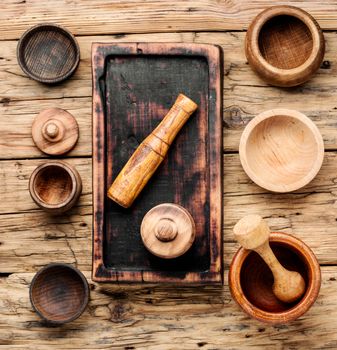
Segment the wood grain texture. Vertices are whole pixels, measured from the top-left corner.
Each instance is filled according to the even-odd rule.
[[[317,124],[323,136],[327,151],[322,170],[311,184],[296,193],[275,195],[266,192],[251,182],[240,166],[238,154],[225,154],[224,193],[224,254],[226,267],[239,245],[233,241],[232,226],[244,215],[258,210],[269,222],[274,230],[292,233],[303,240],[313,249],[321,264],[336,265],[336,176],[337,158],[333,150],[337,150],[336,123],[337,117],[336,92],[337,71],[335,65],[337,53],[337,38],[335,32],[325,32],[327,47],[324,61],[318,72],[309,82],[298,88],[280,89],[269,87],[253,72],[247,63],[243,48],[245,32],[208,32],[225,28],[239,30],[246,28],[254,16],[270,4],[267,0],[254,1],[196,0],[174,2],[162,1],[88,1],[72,0],[48,1],[44,7],[38,0],[6,0],[1,3],[0,22],[0,80],[7,83],[0,84],[0,157],[4,159],[19,158],[0,162],[1,191],[0,214],[0,348],[25,350],[68,349],[173,349],[183,347],[189,349],[262,349],[335,349],[337,344],[336,327],[336,311],[337,275],[335,266],[322,266],[323,285],[318,300],[308,314],[289,326],[275,327],[265,326],[246,317],[230,297],[227,283],[222,287],[216,286],[192,287],[96,285],[90,281],[92,292],[88,309],[78,320],[61,328],[46,328],[31,309],[28,297],[28,286],[34,272],[51,261],[62,261],[75,264],[90,279],[92,214],[91,203],[91,159],[67,159],[76,166],[82,176],[84,188],[78,206],[56,220],[36,208],[27,191],[29,174],[42,161],[38,159],[23,160],[19,159],[46,157],[34,145],[30,135],[32,120],[41,109],[56,106],[70,111],[78,121],[81,132],[79,141],[68,157],[91,157],[91,82],[90,59],[91,42],[189,42],[219,44],[224,48],[224,151],[237,152],[241,133],[245,125],[260,112],[277,106],[298,110],[304,113]],[[8,39],[18,39],[27,28],[42,21],[54,21],[65,26],[75,34],[92,35],[100,32],[103,36],[78,36],[82,56],[79,68],[71,79],[52,88],[39,84],[25,76],[17,64],[15,53],[17,41]],[[310,12],[318,21],[322,28],[336,29],[336,3],[330,0],[322,1],[296,1],[296,5]],[[207,32],[173,32],[194,30],[200,27]],[[150,30],[153,34],[139,34]],[[294,4],[288,0],[281,4]]]
[[[220,283],[222,278],[221,241],[221,97],[220,51],[218,47],[209,45],[145,43],[105,44],[98,43],[93,45],[93,152],[93,206],[94,213],[93,278],[97,281],[139,282],[210,283]],[[165,159],[148,186],[143,191],[129,210],[122,208],[112,201],[106,199],[106,191],[139,144],[162,120],[162,116],[167,114],[176,97],[181,91],[199,106],[171,146],[171,156]],[[187,209],[195,219],[196,229],[195,243],[186,254],[178,258],[164,261],[148,252],[143,246],[139,232],[141,221],[148,210],[162,202],[177,203]],[[180,177],[184,173],[184,182]]]
[[[335,331],[337,315],[335,296],[337,292],[337,275],[335,267],[325,266],[322,269],[322,288],[317,301],[306,315],[289,325],[273,326],[264,325],[245,316],[230,296],[227,282],[222,286],[186,287],[151,285],[119,285],[95,284],[90,281],[91,297],[88,307],[82,316],[74,322],[59,328],[47,328],[32,310],[29,303],[28,286],[33,276],[31,273],[18,273],[0,279],[0,324],[3,325],[0,330],[1,346],[5,349],[35,350],[58,349],[84,349],[97,350],[113,348],[122,349],[173,349],[177,348],[192,349],[261,349],[261,346],[272,349],[292,348],[297,349],[330,349],[335,347],[337,336]],[[84,274],[89,278],[90,270]]]
[[[224,110],[223,120],[224,124],[224,151],[237,151],[241,134],[246,124],[255,116],[265,110],[272,109],[276,106],[297,110],[305,114],[314,121],[322,133],[326,149],[337,150],[337,139],[335,135],[337,112],[337,107],[335,99],[335,92],[337,88],[337,69],[333,63],[337,53],[337,33],[325,33],[327,48],[325,56],[325,62],[315,76],[308,82],[300,87],[285,89],[270,87],[255,74],[247,63],[243,46],[245,33],[237,32],[229,33],[175,33],[126,35],[122,37],[109,36],[93,37],[82,37],[78,38],[82,54],[80,66],[72,78],[64,83],[52,88],[36,82],[24,77],[16,61],[15,55],[16,41],[0,41],[0,48],[1,56],[5,58],[0,60],[0,79],[7,82],[0,85],[0,151],[1,157],[7,159],[11,158],[40,157],[45,157],[35,146],[31,138],[31,125],[36,115],[44,108],[59,107],[65,109],[74,115],[78,122],[81,135],[75,148],[70,152],[68,156],[86,156],[91,155],[91,142],[87,142],[91,135],[91,72],[89,63],[90,59],[91,45],[92,41],[107,42],[149,41],[158,42],[185,42],[208,43],[220,45],[225,53],[223,102]],[[34,99],[40,100],[35,103]]]
[[[56,3],[50,0],[46,0],[44,6],[37,0],[17,1],[5,0],[1,14],[0,29],[3,39],[17,39],[27,27],[40,23],[42,17],[44,22],[55,22],[66,27],[76,35],[108,34],[115,33],[164,32],[187,31],[201,31],[242,30],[247,28],[251,20],[260,12],[272,4],[267,0],[261,0],[250,2],[243,0],[193,0],[173,2],[166,0],[148,0],[144,1],[136,0],[121,1],[117,0],[110,1],[106,0],[100,0],[93,2],[77,0],[60,0]],[[312,14],[318,21],[323,29],[337,29],[336,21],[337,5],[334,1],[328,0],[302,0],[296,1],[296,5]],[[294,1],[281,1],[285,5],[293,5]]]

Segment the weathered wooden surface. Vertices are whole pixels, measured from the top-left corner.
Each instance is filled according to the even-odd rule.
[[[188,44],[144,44],[97,45],[93,46],[93,177],[93,238],[93,275],[95,281],[200,283],[220,283],[222,279],[221,238],[221,219],[219,210],[222,196],[221,161],[221,95],[220,50],[217,46]],[[156,205],[165,202],[178,203],[189,211],[195,220],[196,230],[195,243],[187,253],[177,259],[163,260],[148,253],[143,244],[139,233],[142,220],[147,211]],[[174,125],[182,126],[186,123],[173,143]],[[134,202],[135,194],[153,174],[148,184]],[[196,112],[189,118],[188,110]],[[112,200],[105,201],[106,192]],[[105,82],[102,90],[102,78]],[[159,130],[166,130],[166,134]],[[156,170],[161,161],[161,166]]]
[[[77,1],[62,0],[55,2],[5,0],[1,3],[0,24],[0,179],[0,349],[40,350],[51,349],[206,349],[335,349],[337,345],[337,301],[337,253],[337,197],[336,176],[337,162],[337,104],[335,96],[337,88],[337,32],[324,32],[327,43],[326,61],[313,79],[301,87],[290,89],[270,88],[252,72],[243,54],[244,32],[209,32],[223,29],[242,30],[259,10],[269,5],[271,1],[191,1],[169,2],[165,0],[120,2],[83,1],[80,8]],[[224,50],[224,187],[224,233],[225,285],[221,287],[183,287],[152,285],[98,285],[90,282],[92,213],[91,200],[91,92],[90,47],[93,41],[108,42],[115,41],[190,42],[220,44]],[[237,247],[231,232],[233,226],[243,215],[257,213],[268,218],[269,225],[275,230],[291,233],[302,239],[313,249],[322,265],[323,283],[319,299],[307,315],[288,326],[272,327],[248,319],[231,299],[226,281],[229,263]],[[305,188],[293,194],[271,194],[251,183],[241,168],[237,152],[240,135],[244,127],[253,116],[274,106],[297,109],[313,119],[322,133],[327,151],[322,169],[315,180]],[[47,107],[59,107],[70,111],[80,124],[80,140],[65,160],[76,166],[83,180],[83,193],[77,206],[61,217],[51,217],[37,208],[31,199],[28,190],[28,179],[34,168],[46,157],[33,144],[30,134],[31,123],[38,112]],[[28,79],[17,65],[15,56],[16,40],[27,27],[41,21],[51,21],[64,25],[76,34],[91,35],[78,37],[81,50],[81,63],[74,76],[64,84],[48,87]],[[88,309],[77,321],[59,328],[45,327],[31,308],[28,296],[28,285],[35,271],[53,260],[72,263],[83,271],[89,279],[92,290]],[[336,1],[299,1],[294,3],[311,12],[325,29],[337,29]],[[154,32],[151,34],[121,34],[134,32]],[[98,34],[121,33],[117,35],[92,36]],[[205,30],[206,32],[174,32],[181,31]],[[159,30],[172,32],[159,34]]]

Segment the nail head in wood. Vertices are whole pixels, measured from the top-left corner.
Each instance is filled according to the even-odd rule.
[[[310,79],[313,74],[318,70],[323,60],[325,49],[325,43],[322,31],[315,19],[307,12],[299,8],[292,6],[286,6],[282,5],[268,8],[256,16],[248,28],[245,41],[245,51],[247,59],[252,69],[263,79],[268,83],[273,85],[287,87],[299,85]]]
[[[79,135],[79,128],[76,119],[68,112],[60,108],[49,108],[40,112],[35,119],[32,125],[32,137],[36,146],[43,152],[50,155],[61,155],[70,151],[77,143]]]
[[[164,203],[153,208],[145,215],[141,224],[141,235],[144,245],[152,254],[165,259],[169,259],[178,257],[184,254],[191,246],[195,238],[195,224],[193,219],[189,212],[184,208],[176,204]]]
[[[86,279],[79,270],[70,265],[61,263],[52,263],[39,270],[34,277],[30,285],[30,297],[31,303],[35,311],[41,318],[50,323],[59,324],[70,322],[78,318],[84,312],[89,300],[89,287]]]

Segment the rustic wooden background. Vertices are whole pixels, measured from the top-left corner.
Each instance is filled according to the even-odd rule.
[[[268,86],[253,73],[247,63],[243,51],[243,42],[247,25],[257,13],[272,3],[268,0],[189,0],[184,1],[150,0],[107,1],[97,0],[1,0],[0,16],[0,290],[0,349],[179,349],[241,349],[245,348],[306,349],[337,349],[337,96],[337,1],[320,0],[271,2],[297,5],[313,14],[324,29],[327,46],[325,61],[318,73],[311,81],[297,88],[283,89]],[[90,47],[92,41],[111,42],[143,41],[212,43],[222,45],[224,52],[224,104],[223,117],[224,139],[224,240],[225,286],[184,287],[153,285],[137,285],[95,284],[90,281],[91,259],[91,92]],[[236,249],[231,230],[235,222],[244,215],[251,213],[259,213],[266,217],[274,229],[294,234],[304,240],[315,252],[321,264],[323,281],[320,295],[316,303],[304,317],[287,326],[270,327],[252,320],[245,316],[230,297],[227,280],[229,262]],[[241,168],[237,151],[240,135],[247,122],[258,113],[274,107],[293,108],[305,113],[317,124],[324,138],[326,150],[324,164],[317,178],[307,187],[292,194],[277,195],[268,193],[251,183]],[[51,217],[39,210],[30,198],[27,187],[30,174],[34,168],[46,158],[32,143],[30,128],[34,117],[42,108],[59,107],[69,110],[78,120],[80,127],[80,139],[76,148],[68,155],[67,161],[77,166],[83,180],[83,192],[78,206],[67,215],[60,217]],[[77,36],[81,50],[80,66],[73,78],[59,86],[49,87],[32,81],[23,74],[16,61],[16,47],[18,38],[28,27],[41,22],[54,22],[65,26]],[[46,327],[32,310],[28,295],[29,284],[35,272],[45,264],[57,261],[72,263],[85,273],[90,282],[91,296],[89,306],[80,319],[61,327]]]

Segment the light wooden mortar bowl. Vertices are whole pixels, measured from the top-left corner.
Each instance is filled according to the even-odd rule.
[[[298,239],[290,235],[283,233],[270,233],[270,246],[277,258],[283,266],[289,270],[299,272],[305,280],[306,287],[304,295],[298,300],[292,303],[285,303],[281,301],[274,295],[272,287],[274,281],[272,273],[268,266],[256,252],[240,247],[232,260],[229,272],[229,285],[231,292],[233,298],[244,311],[250,316],[260,321],[272,324],[285,324],[296,319],[306,313],[316,300],[319,293],[321,282],[321,276],[320,267],[315,256],[308,246]]]
[[[277,192],[291,192],[303,187],[309,183],[317,174],[321,167],[324,156],[324,146],[321,134],[315,124],[307,117],[303,114],[297,111],[285,109],[274,109],[262,113],[249,122],[242,134],[239,149],[241,163],[247,175],[258,185],[270,191]]]
[[[308,80],[319,68],[323,59],[325,51],[325,44],[322,31],[315,19],[308,13],[299,8],[292,6],[273,6],[258,14],[249,27],[247,33],[245,43],[245,50],[247,59],[252,69],[263,79],[267,82],[273,85],[287,87],[298,85]]]

